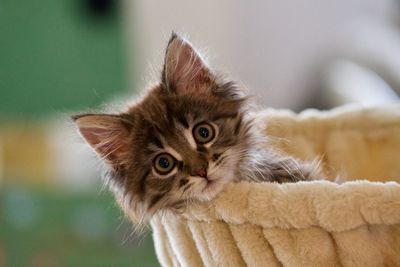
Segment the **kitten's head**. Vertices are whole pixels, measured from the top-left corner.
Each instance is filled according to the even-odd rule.
[[[81,134],[88,143],[110,167],[108,178],[119,202],[127,212],[137,218],[152,214],[161,209],[178,209],[191,200],[203,201],[213,198],[230,182],[234,180],[237,170],[250,139],[246,111],[246,96],[234,83],[223,81],[215,75],[189,43],[174,33],[167,47],[161,82],[149,90],[143,99],[120,114],[89,114],[79,115],[74,118]]]

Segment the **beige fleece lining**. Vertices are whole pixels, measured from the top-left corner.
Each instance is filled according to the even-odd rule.
[[[304,160],[320,157],[322,161],[324,170],[332,180],[339,174],[344,175],[345,183],[339,185],[328,181],[300,182],[295,184],[243,183],[231,185],[215,199],[209,203],[193,206],[180,216],[170,216],[161,219],[156,215],[152,221],[154,240],[157,254],[162,266],[400,266],[400,184],[395,181],[400,181],[400,105],[390,107],[369,109],[343,107],[328,112],[306,111],[300,114],[296,114],[286,111],[268,110],[258,116],[259,124],[271,138],[271,145],[284,152]]]

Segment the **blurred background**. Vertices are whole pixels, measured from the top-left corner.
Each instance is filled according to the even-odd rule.
[[[110,109],[132,98],[144,88],[160,70],[165,47],[172,30],[182,33],[201,51],[205,52],[211,66],[247,86],[262,106],[300,111],[306,108],[328,109],[345,104],[355,104],[369,106],[398,103],[400,90],[400,0],[349,0],[327,1],[314,0],[290,1],[231,1],[226,0],[193,2],[173,0],[167,1],[143,0],[0,0],[0,266],[157,266],[150,232],[136,237],[132,232],[132,227],[113,202],[112,196],[102,186],[99,164],[94,155],[77,136],[68,116],[79,112]]]

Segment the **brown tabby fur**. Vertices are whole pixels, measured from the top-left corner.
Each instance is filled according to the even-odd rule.
[[[292,182],[316,178],[318,170],[313,164],[302,164],[289,157],[283,156],[269,148],[265,137],[257,131],[252,123],[251,106],[245,92],[232,81],[226,81],[214,74],[187,41],[173,33],[167,48],[161,82],[150,89],[144,98],[120,114],[86,114],[73,117],[81,133],[86,140],[109,165],[108,180],[117,200],[123,208],[134,220],[139,221],[160,210],[179,210],[192,201],[203,201],[212,198],[223,189],[227,183],[245,180],[253,181]],[[211,145],[196,144],[195,148],[185,137],[195,124],[203,121],[213,123],[218,130],[217,137]],[[153,162],[156,156],[168,147],[178,153],[181,158],[176,164],[176,171],[162,178],[154,171]],[[196,176],[195,170],[202,167],[215,170],[213,175],[207,178]]]

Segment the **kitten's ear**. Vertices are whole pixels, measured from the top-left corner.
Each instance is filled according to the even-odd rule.
[[[80,115],[72,117],[77,126],[80,133],[86,141],[97,153],[100,157],[113,163],[123,163],[127,157],[126,157],[129,152],[129,137],[133,126],[119,115],[93,114],[88,114],[86,115]]]
[[[202,58],[194,49],[191,44],[178,35],[173,33],[168,44],[166,51],[163,71],[162,74],[162,81],[170,91],[180,94],[185,93],[193,93],[206,88],[203,86],[199,86],[212,80],[212,73]]]

